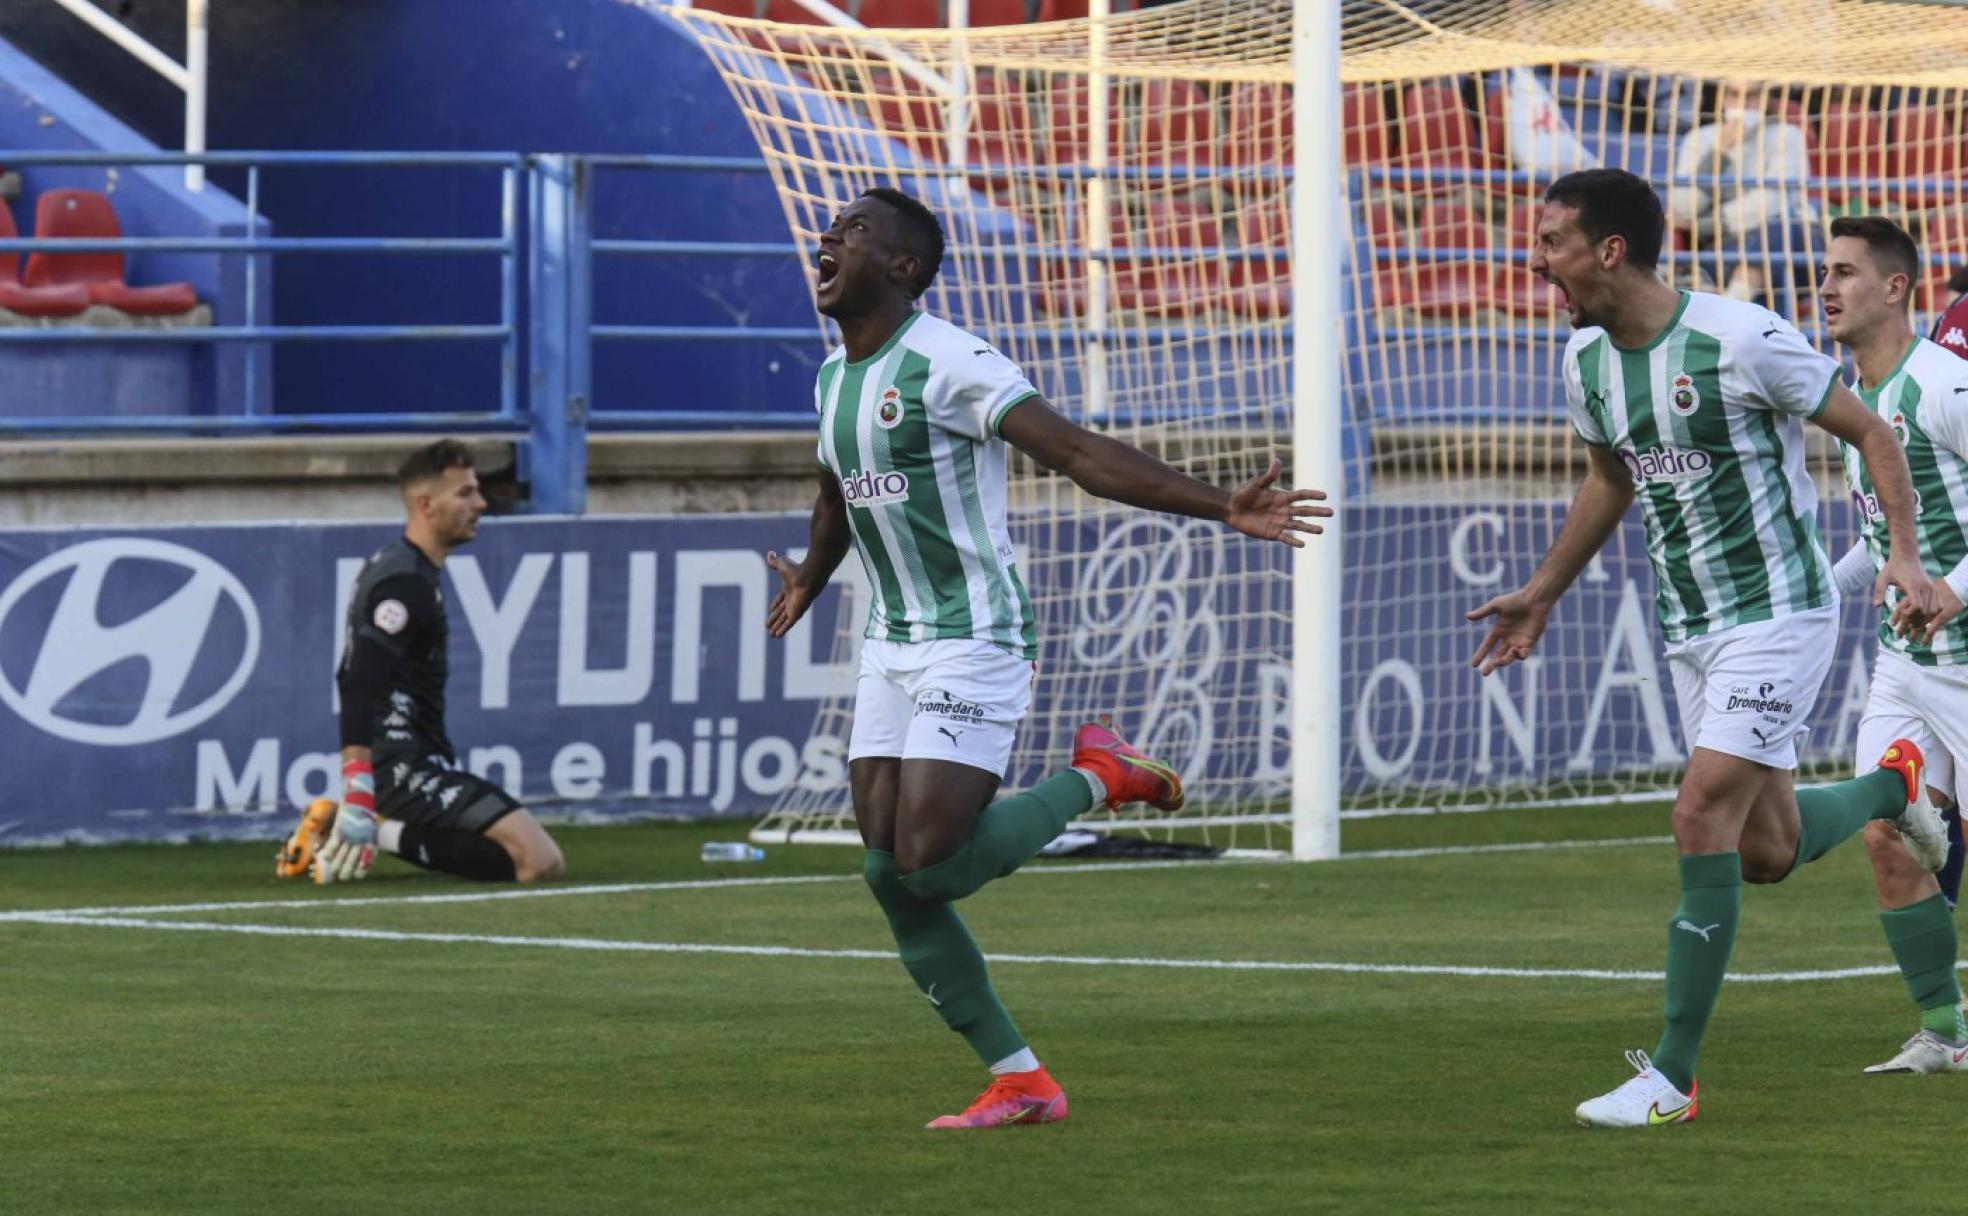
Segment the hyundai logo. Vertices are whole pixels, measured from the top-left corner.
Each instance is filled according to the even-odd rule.
[[[84,542],[48,556],[26,569],[0,595],[0,639],[6,638],[9,621],[34,590],[69,573],[22,684],[0,663],[0,699],[23,719],[49,734],[75,742],[114,746],[150,743],[173,737],[206,721],[230,703],[255,668],[260,627],[252,600],[238,578],[208,556],[182,546],[149,539],[111,538]],[[236,661],[222,685],[191,704],[179,705],[220,613],[222,599],[233,602],[245,626]],[[163,566],[189,577],[160,601],[112,625],[105,625],[104,589],[115,569],[124,588],[129,568],[120,563]],[[143,661],[142,694],[105,707],[100,697],[80,699],[95,704],[96,712],[85,717],[63,702],[94,677],[135,658]],[[222,630],[220,640],[232,643],[237,635]],[[129,573],[157,575],[140,568]]]

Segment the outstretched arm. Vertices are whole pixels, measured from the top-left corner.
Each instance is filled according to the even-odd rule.
[[[1282,468],[1275,456],[1266,472],[1230,492],[1186,475],[1141,450],[1068,421],[1036,395],[1011,408],[999,425],[999,435],[1045,467],[1061,473],[1092,495],[1127,505],[1221,522],[1245,534],[1298,547],[1304,543],[1297,533],[1321,534],[1322,528],[1312,520],[1332,516],[1332,509],[1318,504],[1326,498],[1324,490],[1279,490],[1271,488]]]
[[[782,587],[768,608],[767,626],[770,636],[782,637],[795,625],[819,595],[849,550],[852,538],[838,482],[831,471],[823,468],[819,475],[820,488],[813,509],[808,550],[805,559],[796,565],[775,552],[767,552],[767,564],[782,577]]]
[[[1484,675],[1528,657],[1542,633],[1550,610],[1609,538],[1632,501],[1634,492],[1630,476],[1621,462],[1608,447],[1588,446],[1590,468],[1568,511],[1560,533],[1534,575],[1522,589],[1494,598],[1466,615],[1471,622],[1494,618],[1490,629],[1470,661]]]

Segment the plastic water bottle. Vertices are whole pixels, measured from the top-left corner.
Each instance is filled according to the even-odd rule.
[[[700,857],[703,862],[761,862],[765,856],[764,850],[746,842],[706,842],[701,848]]]

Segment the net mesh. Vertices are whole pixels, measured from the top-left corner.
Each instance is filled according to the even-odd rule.
[[[1946,272],[1968,253],[1961,178],[1968,147],[1968,12],[1929,5],[1821,0],[1342,0],[1342,147],[1345,164],[1343,431],[1347,465],[1342,747],[1348,812],[1573,798],[1664,788],[1681,756],[1652,631],[1644,550],[1632,520],[1573,593],[1598,607],[1559,613],[1535,663],[1483,684],[1466,667],[1476,636],[1460,612],[1528,571],[1553,533],[1584,462],[1565,421],[1557,366],[1568,326],[1555,295],[1523,267],[1543,187],[1561,171],[1603,163],[1648,176],[1668,202],[1670,282],[1764,302],[1828,349],[1811,291],[1829,217],[1880,212],[1907,222],[1928,256],[1915,301],[1923,317],[1947,301]],[[1289,0],[1190,0],[1107,19],[960,31],[858,31],[677,13],[720,69],[766,157],[795,240],[810,245],[837,209],[870,185],[897,185],[928,200],[950,231],[951,255],[926,307],[999,345],[1062,412],[1223,485],[1288,452],[1291,401],[1288,189],[1292,128]],[[1228,846],[1282,848],[1288,753],[1289,576],[1283,550],[1089,499],[1068,481],[1022,465],[1014,469],[1013,522],[1045,644],[1035,702],[1005,784],[1017,789],[1064,764],[1073,724],[1101,709],[1183,770],[1193,792],[1180,824]],[[804,828],[845,824],[846,792],[793,789],[768,825]],[[1843,499],[1829,446],[1816,436],[1814,466],[1829,499]],[[1844,713],[1814,737],[1819,760],[1837,755]],[[825,705],[815,729],[845,736],[846,701]],[[1827,538],[1839,550],[1843,518],[1827,517]]]

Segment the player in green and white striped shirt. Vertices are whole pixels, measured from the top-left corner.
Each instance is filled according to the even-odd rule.
[[[1096,496],[1145,508],[1217,520],[1247,535],[1297,546],[1331,510],[1317,504],[1323,492],[1272,490],[1280,462],[1231,494],[1187,476],[1133,448],[1076,426],[1051,409],[1018,369],[991,345],[915,307],[944,258],[942,227],[921,203],[897,191],[876,188],[845,207],[819,242],[816,303],[840,327],[843,343],[823,365],[816,386],[821,473],[807,556],[798,564],[767,555],[784,582],[767,615],[770,632],[783,637],[819,594],[851,545],[861,556],[874,597],[864,643],[848,757],[856,819],[866,847],[863,874],[888,920],[906,969],[949,1027],[963,1035],[995,1077],[965,1112],[936,1119],[930,1127],[976,1128],[1065,1119],[1066,1097],[1038,1061],[992,990],[982,956],[952,904],[994,878],[1009,874],[1093,805],[1142,801],[1175,810],[1183,799],[1180,776],[1128,746],[1108,724],[1087,724],[1076,734],[1072,768],[1017,796],[993,802],[1019,722],[1029,708],[1038,642],[1032,604],[1018,573],[1006,515],[1008,444]]]
[[[1909,835],[1943,831],[1921,785],[1918,749],[1896,739],[1876,772],[1838,786],[1794,790],[1795,747],[1835,651],[1838,600],[1814,520],[1815,494],[1802,460],[1804,418],[1860,448],[1873,472],[1893,543],[1879,578],[1903,590],[1902,623],[1921,623],[1935,610],[1935,589],[1920,567],[1913,529],[1914,501],[1905,459],[1888,426],[1841,384],[1837,364],[1812,350],[1792,326],[1763,308],[1707,294],[1674,291],[1655,272],[1665,228],[1660,201],[1647,181],[1617,169],[1569,173],[1548,187],[1529,268],[1562,290],[1575,328],[1562,365],[1569,413],[1589,452],[1589,471],[1553,546],[1528,584],[1469,613],[1494,623],[1471,661],[1485,674],[1530,655],[1555,604],[1639,497],[1658,587],[1657,604],[1690,758],[1672,816],[1683,891],[1668,933],[1665,1029],[1653,1054],[1629,1051],[1637,1076],[1577,1108],[1576,1119],[1589,1126],[1643,1127],[1690,1120],[1696,1115],[1695,1062],[1736,935],[1742,882],[1776,882],[1876,819],[1895,819]]]
[[[1890,425],[1905,452],[1918,502],[1917,527],[1924,566],[1945,577],[1938,586],[1942,608],[1921,633],[1905,637],[1893,627],[1890,605],[1879,610],[1878,652],[1856,743],[1858,772],[1867,772],[1881,748],[1900,736],[1914,740],[1928,759],[1925,781],[1935,802],[1946,803],[1958,764],[1968,758],[1968,619],[1960,611],[1968,590],[1968,361],[1915,334],[1908,317],[1913,287],[1919,276],[1919,252],[1909,233],[1882,216],[1834,219],[1819,295],[1830,336],[1850,347],[1858,368],[1858,397]],[[1872,1073],[1968,1072],[1968,1031],[1956,969],[1959,943],[1951,909],[1960,879],[1959,858],[1937,879],[1902,847],[1899,833],[1883,821],[1865,828],[1887,938],[1920,1014],[1921,1027],[1894,1057],[1866,1070]],[[1835,568],[1841,590],[1868,588],[1890,544],[1874,481],[1863,454],[1847,443],[1842,449],[1845,475],[1861,520],[1862,536]]]

